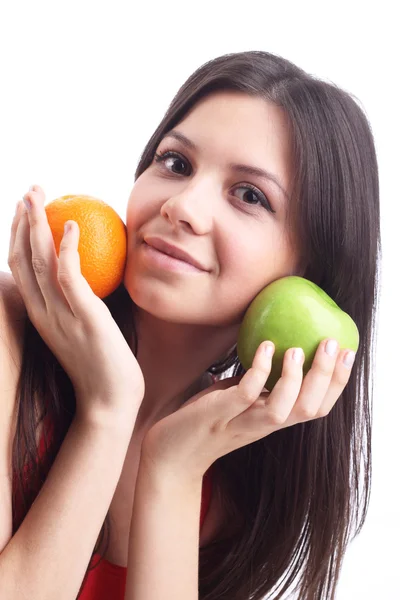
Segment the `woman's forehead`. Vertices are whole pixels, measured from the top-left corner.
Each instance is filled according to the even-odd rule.
[[[281,189],[281,193],[288,199],[287,191],[289,187],[290,176],[289,172],[291,151],[288,135],[287,121],[281,108],[264,100],[243,94],[220,94],[212,95],[199,102],[189,114],[164,137],[174,141],[191,152],[215,163],[220,162],[222,166],[244,176],[249,175],[263,178]]]

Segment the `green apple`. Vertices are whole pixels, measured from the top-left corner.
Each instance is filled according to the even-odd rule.
[[[273,356],[271,372],[264,386],[271,391],[281,375],[284,355],[289,348],[300,347],[304,350],[303,377],[310,369],[316,351],[321,341],[326,338],[333,338],[337,340],[341,349],[347,348],[357,351],[359,343],[359,333],[356,325],[350,316],[339,307],[327,293],[314,283],[304,278],[296,276],[287,276],[274,281],[259,292],[247,309],[238,334],[237,347],[238,358],[246,371],[250,368],[255,354],[262,341],[271,340],[275,345],[275,352]]]

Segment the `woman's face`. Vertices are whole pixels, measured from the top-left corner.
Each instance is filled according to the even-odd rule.
[[[247,307],[260,290],[275,279],[294,273],[297,256],[289,242],[285,222],[291,176],[288,133],[283,110],[261,99],[234,92],[219,92],[202,99],[158,145],[156,154],[160,156],[169,151],[173,153],[151,164],[136,181],[130,195],[127,210],[128,254],[124,283],[133,301],[148,312],[170,322],[209,325],[239,324]],[[176,271],[166,269],[154,257],[161,258],[143,240],[158,237],[184,250],[197,260],[206,270]],[[232,168],[233,163],[268,171],[280,185],[251,172]]]

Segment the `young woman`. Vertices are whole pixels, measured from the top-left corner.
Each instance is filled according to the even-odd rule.
[[[140,158],[127,208],[128,256],[123,285],[103,301],[96,297],[80,273],[78,252],[79,227],[72,221],[57,259],[45,213],[43,189],[36,185],[25,197],[29,210],[20,201],[11,231],[9,263],[13,277],[3,274],[2,310],[3,336],[3,414],[3,471],[9,473],[0,520],[0,586],[10,600],[26,593],[31,598],[173,600],[237,600],[279,598],[295,585],[301,600],[333,598],[346,548],[365,520],[370,491],[371,389],[380,242],[378,173],[373,138],[367,118],[352,96],[333,85],[316,79],[283,58],[265,52],[251,51],[222,56],[203,65],[182,85]],[[361,338],[356,356],[327,338],[319,344],[310,373],[303,377],[301,348],[286,351],[281,378],[271,393],[264,387],[271,365],[270,343],[261,344],[247,373],[236,357],[237,334],[245,311],[258,292],[275,279],[294,274],[310,279],[324,289],[356,322]]]

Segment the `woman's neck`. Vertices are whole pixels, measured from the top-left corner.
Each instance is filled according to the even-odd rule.
[[[162,321],[143,311],[138,311],[135,320],[135,327],[138,338],[138,346],[137,359],[143,373],[145,384],[145,393],[137,419],[137,429],[147,429],[162,418],[174,412],[187,400],[198,392],[204,383],[207,370],[212,364],[227,356],[236,343],[238,326],[226,327],[211,327],[176,324]]]

